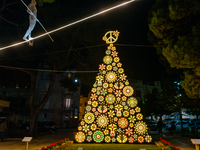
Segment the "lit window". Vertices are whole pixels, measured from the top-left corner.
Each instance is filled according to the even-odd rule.
[[[68,98],[67,97],[66,102],[65,104],[66,108],[70,108],[71,102],[71,100],[72,99]]]

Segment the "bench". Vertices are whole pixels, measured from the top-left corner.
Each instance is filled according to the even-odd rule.
[[[191,141],[194,145],[195,143],[195,146],[196,150],[199,150],[200,139],[191,139]]]

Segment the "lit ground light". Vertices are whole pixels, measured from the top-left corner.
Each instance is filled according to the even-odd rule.
[[[160,149],[156,146],[152,144],[78,144],[76,143],[71,146],[65,149],[66,150],[141,150],[139,149],[146,150],[158,150]]]

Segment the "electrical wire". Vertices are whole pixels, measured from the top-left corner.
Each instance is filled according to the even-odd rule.
[[[5,68],[13,69],[17,70],[15,69],[22,70],[36,71],[45,72],[63,72],[68,73],[66,72],[75,73],[95,73],[99,71],[66,71],[52,70],[37,69],[24,68],[18,67],[14,67],[10,66],[0,65],[0,67]]]

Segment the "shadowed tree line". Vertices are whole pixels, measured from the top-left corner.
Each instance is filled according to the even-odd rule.
[[[182,78],[181,85],[184,89],[189,98],[196,99],[200,99],[200,58],[199,60],[200,52],[199,48],[200,46],[199,39],[200,41],[200,24],[199,20],[200,14],[200,1],[196,0],[191,1],[189,0],[172,0],[166,1],[160,0],[156,0],[156,2],[153,6],[149,14],[149,39],[156,48],[159,55],[160,55],[160,59],[163,63],[167,67],[169,72],[173,72],[177,69],[176,71],[180,74]],[[173,67],[175,69],[169,69]]]

